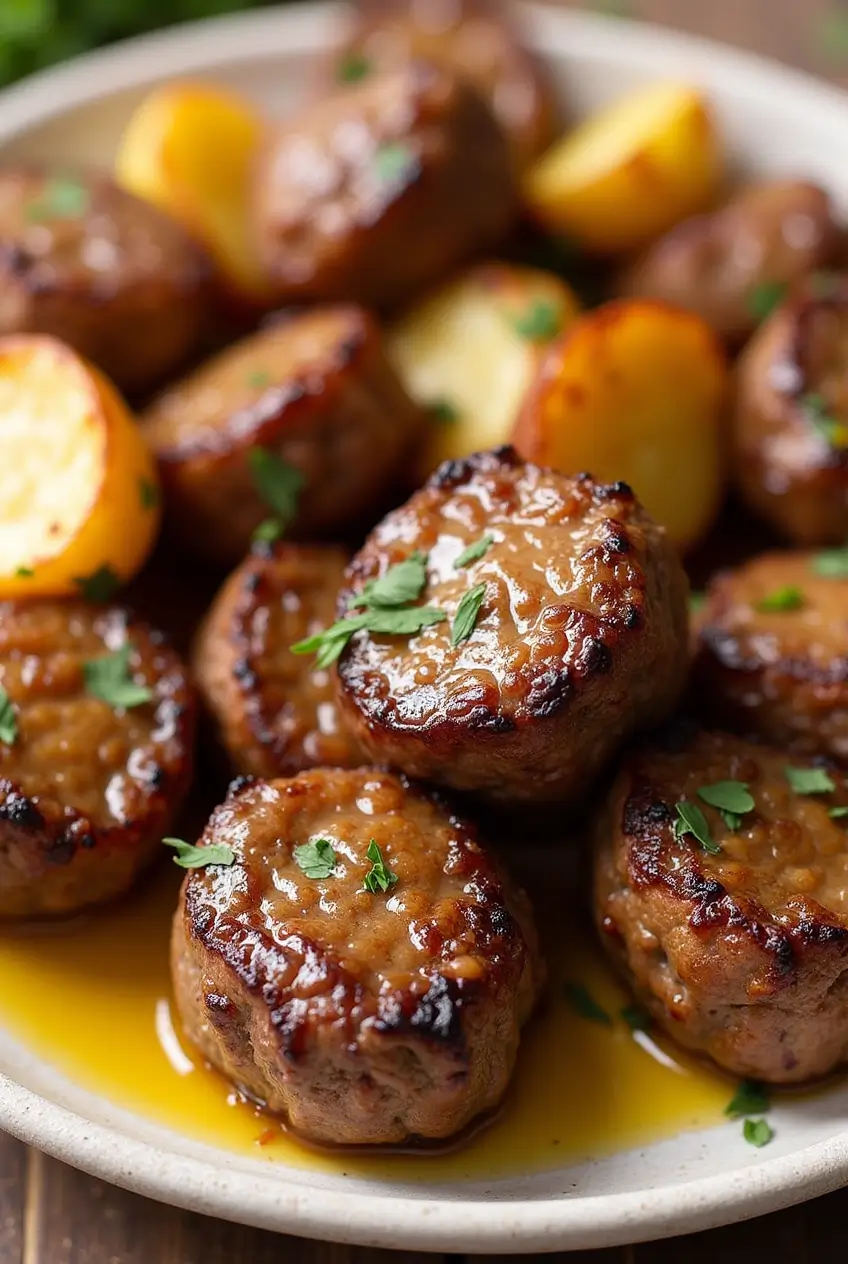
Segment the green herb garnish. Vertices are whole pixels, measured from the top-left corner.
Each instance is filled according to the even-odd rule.
[[[260,543],[273,543],[280,539],[284,533],[284,528],[282,523],[279,519],[273,518],[269,518],[260,523],[255,529],[252,535],[252,541]]]
[[[640,1006],[634,1004],[623,1007],[620,1012],[623,1020],[632,1031],[648,1031],[652,1025],[652,1020],[651,1016],[645,1009]]]
[[[316,653],[316,668],[327,668],[340,657],[353,635],[358,631],[365,630],[384,635],[412,635],[428,627],[445,621],[447,616],[444,611],[431,606],[391,609],[373,609],[341,620],[322,631],[291,646],[292,652],[296,654]]]
[[[584,985],[576,982],[568,982],[565,986],[565,997],[572,1009],[582,1018],[606,1026],[612,1026],[612,1020],[607,1012],[598,1004]]]
[[[367,890],[374,894],[387,891],[398,882],[398,875],[390,870],[383,859],[381,851],[375,840],[371,839],[365,855],[371,862],[371,869],[365,874],[364,885]]]
[[[15,577],[20,578],[30,578],[34,576],[34,569],[24,566],[19,566],[15,572]]]
[[[812,571],[821,577],[833,579],[841,579],[848,578],[848,547],[823,551],[813,557],[811,564]]]
[[[142,506],[146,511],[155,508],[159,502],[159,493],[157,485],[151,480],[142,476],[139,480],[139,493]]]
[[[428,555],[416,550],[403,561],[392,566],[379,578],[367,581],[361,593],[350,600],[349,609],[370,608],[395,608],[407,605],[421,596],[426,585]]]
[[[829,446],[838,449],[848,448],[848,425],[838,420],[831,415],[829,407],[823,397],[817,393],[808,393],[800,398],[800,406],[810,424],[821,436]]]
[[[537,300],[529,306],[527,310],[515,319],[514,324],[517,334],[531,341],[546,341],[555,337],[562,329],[562,316],[557,304],[544,300]]]
[[[174,848],[177,853],[174,857],[174,863],[183,869],[195,869],[213,865],[230,866],[235,863],[235,854],[231,848],[222,844],[214,844],[206,846],[199,846],[190,844],[178,838],[167,837],[162,839],[163,844]]]
[[[746,1118],[743,1125],[743,1134],[745,1141],[757,1148],[761,1148],[770,1142],[774,1136],[774,1131],[767,1120]]]
[[[759,323],[767,319],[778,306],[784,301],[789,288],[787,282],[777,281],[764,281],[754,287],[749,293],[747,299],[748,310],[751,317]]]
[[[465,548],[454,561],[454,568],[459,569],[465,567],[484,556],[494,542],[494,537],[489,534],[484,534]]]
[[[252,481],[263,502],[272,510],[284,530],[296,516],[299,498],[304,482],[304,476],[298,469],[290,465],[273,452],[262,447],[252,447],[248,453],[248,463]]]
[[[688,835],[693,836],[705,851],[710,854],[719,854],[721,849],[712,838],[707,820],[702,811],[696,804],[688,801],[680,801],[674,806],[678,816],[673,825],[674,837],[679,840]]]
[[[452,424],[459,420],[460,415],[458,409],[446,399],[439,399],[433,401],[426,406],[428,413],[433,420],[441,424]]]
[[[455,647],[469,639],[476,625],[479,614],[486,592],[486,583],[479,583],[462,595],[453,621],[451,633],[451,644]]]
[[[787,766],[784,770],[786,778],[794,792],[800,795],[807,795],[826,794],[835,791],[836,786],[832,779],[825,769],[818,767],[797,767]]]
[[[752,1080],[745,1080],[740,1083],[734,1096],[725,1108],[724,1113],[728,1118],[738,1118],[749,1115],[761,1115],[768,1111],[771,1105],[768,1091],[764,1085],[758,1081]]]
[[[17,718],[10,698],[6,690],[0,685],[0,742],[9,745],[14,744],[18,735]]]
[[[27,219],[31,222],[38,222],[51,219],[75,219],[85,215],[91,202],[89,188],[76,179],[64,177],[55,177],[46,181],[39,198],[30,204],[26,212]]]
[[[691,592],[689,598],[689,610],[690,614],[697,614],[704,608],[707,598],[705,592]]]
[[[381,181],[389,183],[398,183],[407,179],[419,166],[419,160],[415,152],[408,144],[399,141],[386,143],[378,148],[374,155],[373,163],[374,171]]]
[[[336,856],[331,841],[322,837],[293,848],[292,854],[296,864],[304,873],[307,878],[316,880],[330,878],[336,863]]]
[[[768,594],[757,602],[756,609],[761,612],[789,612],[803,607],[805,600],[803,592],[795,586],[786,585]]]
[[[339,83],[349,84],[357,82],[366,77],[372,71],[371,61],[363,54],[352,51],[340,58],[336,68],[336,78]]]
[[[147,685],[139,685],[133,680],[129,670],[129,659],[133,646],[127,641],[115,652],[84,663],[83,668],[86,692],[91,696],[98,698],[114,708],[130,709],[151,701],[154,693]]]
[[[755,802],[748,789],[748,783],[730,780],[713,783],[702,787],[698,790],[698,796],[707,804],[719,810],[727,828],[732,831],[739,830],[742,816],[755,809]]]
[[[110,600],[121,586],[121,581],[110,565],[106,564],[101,566],[88,577],[75,577],[74,581],[79,587],[84,600],[94,603],[104,603]]]
[[[828,815],[833,819],[841,819],[848,816],[848,805],[842,805],[838,806],[834,806],[828,810]]]

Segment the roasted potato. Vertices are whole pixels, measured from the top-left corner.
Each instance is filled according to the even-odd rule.
[[[717,514],[724,490],[725,470],[721,416],[729,388],[726,355],[716,335],[700,318],[671,306],[645,300],[618,300],[579,317],[546,354],[540,372],[527,397],[513,435],[513,443],[527,459],[571,473],[587,470],[600,480],[625,480],[681,550],[690,547],[703,537]]]
[[[71,594],[87,590],[87,582],[98,575],[111,591],[113,578],[127,579],[140,569],[154,541],[160,520],[159,495],[155,465],[139,427],[110,383],[67,346],[47,336],[19,335],[0,339],[0,557],[0,598]]]
[[[696,89],[681,84],[659,83],[635,91],[597,113],[561,139],[529,170],[524,181],[524,196],[529,211],[545,229],[597,254],[616,254],[637,248],[665,231],[682,218],[710,206],[720,185],[723,167],[720,141],[706,100]]]
[[[815,270],[834,264],[844,241],[828,193],[815,184],[794,180],[768,180],[745,186],[720,209],[683,220],[620,272],[616,289],[624,295],[658,298],[696,312],[733,345],[742,342],[799,281]]]
[[[427,475],[442,459],[459,457],[507,442],[524,398],[538,370],[544,350],[578,316],[579,302],[568,286],[555,275],[537,269],[501,263],[486,263],[470,268],[414,306],[388,330],[387,351],[410,395],[430,413],[430,429],[422,452],[421,473]]]
[[[264,121],[250,104],[225,88],[198,83],[170,83],[154,89],[135,111],[125,129],[115,161],[115,178],[124,188],[169,213],[205,245],[216,262],[223,280],[236,297],[261,305],[269,301],[267,288],[249,227],[248,206],[250,174],[264,130]]]
[[[498,0],[455,0],[448,6],[423,4],[416,0],[360,0],[351,34],[331,56],[322,88],[326,90],[328,77],[337,87],[402,66],[419,57],[444,65],[467,78],[488,103],[508,139],[516,171],[523,171],[553,141],[557,112],[552,86],[542,62],[523,45],[510,6]]]

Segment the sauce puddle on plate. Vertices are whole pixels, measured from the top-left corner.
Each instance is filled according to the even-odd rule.
[[[729,1081],[644,1032],[632,1031],[620,1014],[629,1001],[608,970],[598,950],[582,939],[547,943],[552,978],[547,1006],[525,1033],[513,1088],[497,1119],[460,1149],[440,1154],[367,1155],[318,1153],[303,1146],[237,1097],[215,1073],[195,1063],[177,1031],[170,998],[167,942],[181,874],[165,867],[127,902],[70,924],[0,931],[1,1022],[16,1037],[75,1082],[121,1106],[209,1144],[296,1166],[357,1176],[418,1180],[488,1179],[553,1168],[645,1144],[679,1132],[718,1124],[734,1088]],[[580,1015],[568,984],[584,988],[612,1020],[610,1025]]]

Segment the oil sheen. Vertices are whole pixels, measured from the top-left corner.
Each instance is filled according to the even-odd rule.
[[[168,953],[170,922],[181,874],[166,865],[126,903],[69,924],[0,931],[0,1020],[12,1033],[74,1081],[120,1105],[203,1141],[291,1165],[371,1177],[383,1175],[413,1180],[484,1179],[544,1169],[644,1144],[681,1131],[716,1124],[734,1088],[728,1080],[645,1033],[632,1031],[620,1014],[628,1001],[587,936],[547,937],[552,979],[547,1006],[525,1033],[513,1087],[498,1118],[461,1148],[446,1154],[327,1154],[308,1149],[239,1098],[219,1076],[195,1060],[178,1033],[170,999]],[[585,989],[611,1020],[607,1023],[584,1016],[575,1005],[573,984]],[[45,1004],[45,997],[61,998],[61,1004]]]

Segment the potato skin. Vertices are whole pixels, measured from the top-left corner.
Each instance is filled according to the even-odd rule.
[[[228,579],[213,602],[197,637],[192,664],[199,691],[214,719],[231,764],[237,772],[260,776],[289,776],[313,766],[345,767],[363,763],[361,753],[343,725],[334,700],[334,683],[331,671],[315,669],[311,659],[292,654],[289,647],[331,623],[348,556],[345,550],[331,546],[268,545],[258,543]]]
[[[522,171],[553,141],[557,124],[557,106],[552,85],[543,62],[524,45],[509,5],[495,0],[457,0],[435,16],[414,0],[363,0],[357,5],[353,29],[329,59],[322,88],[325,92],[329,82],[335,86],[398,68],[420,58],[438,63],[469,80],[489,106],[508,139],[516,172]]]
[[[54,176],[44,169],[7,169],[0,173],[0,334],[47,333],[69,344],[107,374],[123,391],[136,392],[155,386],[196,351],[203,333],[204,314],[211,291],[211,265],[201,248],[171,218],[112,183],[106,176],[87,172]],[[57,187],[71,191],[57,213],[53,208]]]
[[[430,555],[424,603],[445,610],[449,620],[411,637],[354,636],[338,665],[340,704],[356,736],[373,759],[494,802],[548,802],[580,799],[625,736],[665,719],[679,697],[687,664],[686,580],[675,552],[625,484],[601,485],[587,475],[572,477],[524,463],[513,449],[503,448],[444,464],[406,504],[383,519],[351,563],[337,609],[341,613],[367,582],[417,550]],[[454,647],[450,628],[463,596],[482,582],[483,602],[470,638]],[[479,560],[458,570],[452,559],[488,532],[494,543]]]
[[[12,701],[19,731],[14,744],[0,743],[0,919],[73,913],[125,892],[158,851],[188,788],[193,764],[194,699],[184,666],[159,634],[117,607],[94,607],[79,601],[44,600],[0,603],[0,682]],[[111,653],[128,639],[133,645],[129,665],[134,680],[149,685],[154,699],[130,710],[116,710],[85,692],[84,662]]]
[[[169,519],[176,533],[192,548],[218,562],[236,562],[245,554],[256,526],[273,514],[254,486],[248,455],[255,446],[267,448],[301,473],[304,483],[288,536],[306,538],[347,531],[353,522],[377,508],[424,424],[423,414],[408,398],[383,354],[380,332],[373,318],[356,305],[346,304],[296,312],[227,349],[160,396],[143,415],[146,433],[159,463]]]
[[[416,291],[474,255],[496,246],[508,233],[518,210],[506,141],[486,104],[466,81],[428,63],[415,62],[388,73],[368,78],[318,102],[295,119],[281,125],[269,141],[257,172],[254,213],[255,230],[264,266],[281,302],[346,298],[379,308],[392,308],[413,297]]]
[[[730,343],[738,344],[750,335],[763,318],[757,313],[758,287],[792,288],[815,270],[835,264],[844,241],[828,193],[818,185],[798,180],[767,180],[742,187],[722,208],[684,220],[655,242],[619,274],[617,289],[624,295],[654,298],[678,305],[699,315]]]
[[[848,763],[848,579],[823,577],[815,571],[816,553],[776,551],[759,556],[735,569],[715,575],[707,586],[705,607],[699,614],[692,685],[699,707],[711,722],[805,756],[818,755]],[[800,608],[770,612],[761,608],[761,603],[785,587],[797,588],[804,601]]]
[[[843,383],[848,357],[848,278],[841,275],[829,278],[827,290],[811,285],[777,310],[748,343],[737,365],[732,432],[732,470],[738,491],[750,508],[797,545],[841,544],[848,534],[848,406]]]
[[[827,1074],[848,1058],[848,1020],[841,980],[848,965],[848,923],[844,878],[848,857],[848,840],[843,821],[829,818],[828,807],[848,804],[848,787],[842,774],[831,772],[836,793],[802,797],[791,790],[784,771],[789,761],[784,751],[752,744],[733,736],[679,726],[629,754],[597,820],[595,840],[595,919],[604,944],[658,1024],[677,1042],[706,1054],[731,1073],[774,1083],[797,1083]],[[697,799],[698,788],[724,780],[745,781],[756,804],[735,833],[727,830],[718,811]],[[674,838],[675,804],[684,799],[700,804],[721,853],[709,856],[692,837]]]

